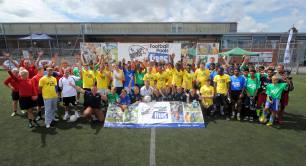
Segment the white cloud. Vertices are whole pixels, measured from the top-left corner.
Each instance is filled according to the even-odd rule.
[[[139,0],[63,0],[58,1],[50,0],[29,0],[25,1],[15,0],[0,0],[0,22],[39,22],[78,21],[167,21],[234,21],[238,22],[238,30],[247,32],[270,31],[287,31],[289,25],[294,24],[303,31],[306,31],[305,23],[306,7],[306,0],[286,0],[282,1],[276,0],[256,0],[252,1],[238,0],[233,1],[229,0]]]
[[[238,31],[245,32],[263,32],[267,30],[268,29],[268,25],[264,24],[265,23],[256,22],[253,18],[248,16],[244,16],[239,22]]]
[[[0,1],[0,22],[32,22],[53,21],[69,21],[70,19],[52,10],[41,0],[29,0],[25,1],[13,0],[4,0]]]

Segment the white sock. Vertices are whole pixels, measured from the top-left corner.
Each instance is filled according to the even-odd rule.
[[[65,116],[70,114],[69,113],[68,111],[65,111]]]

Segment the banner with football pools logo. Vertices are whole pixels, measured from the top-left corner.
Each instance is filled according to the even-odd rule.
[[[198,102],[189,103],[181,102],[149,102],[147,103],[141,102],[139,103],[135,103],[131,105],[124,111],[117,105],[110,105],[108,108],[106,117],[104,127],[115,128],[204,128],[205,125],[202,113],[201,108]]]

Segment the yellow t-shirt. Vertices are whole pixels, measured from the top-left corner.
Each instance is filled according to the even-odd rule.
[[[167,84],[168,86],[172,85],[173,73],[173,69],[166,69],[165,72],[167,76],[168,82],[167,80]]]
[[[201,87],[200,91],[201,95],[205,97],[209,97],[214,95],[214,88],[213,86],[209,86],[205,85]],[[202,99],[202,103],[206,108],[212,105],[213,105],[213,99],[211,98],[204,98],[206,99]]]
[[[97,71],[95,73],[95,78],[97,82],[97,88],[100,89],[107,89],[109,85],[109,80],[108,75],[110,75],[110,72],[106,70],[103,70],[103,72]]]
[[[202,70],[202,68],[201,70],[200,68],[196,70],[195,73],[196,80],[199,81],[201,86],[205,85],[206,80],[208,80],[210,76],[210,71],[207,69]]]
[[[152,67],[152,72],[150,73],[155,74],[157,73],[157,69],[154,67]]]
[[[214,82],[217,83],[216,92],[216,93],[223,94],[227,94],[228,90],[228,83],[230,82],[230,78],[229,75],[225,74],[221,76],[220,75],[216,75],[214,78]]]
[[[177,71],[177,69],[175,69],[174,68],[173,73],[172,85],[174,85],[178,87],[181,87],[182,85],[183,78],[184,72],[180,70],[181,71]]]
[[[183,79],[182,87],[185,89],[191,90],[192,88],[192,84],[194,80],[195,76],[194,77],[194,73],[190,73],[185,70],[184,72]]]
[[[144,76],[143,80],[146,81],[146,80],[150,81],[150,86],[154,86],[155,84],[155,79],[156,81],[155,74],[151,73],[146,73]]]
[[[165,72],[161,72],[163,73],[157,73],[156,72],[155,77],[157,81],[157,89],[159,90],[165,87],[166,87],[166,82],[168,78],[167,73]]]
[[[58,96],[56,92],[57,79],[55,77],[51,76],[52,77],[44,76],[39,80],[39,87],[43,88],[42,89],[42,95],[44,99],[50,99],[57,98]]]
[[[93,87],[94,85],[95,79],[95,75],[93,71],[94,70],[83,70],[82,73],[83,84],[83,88],[89,88],[89,89]]]

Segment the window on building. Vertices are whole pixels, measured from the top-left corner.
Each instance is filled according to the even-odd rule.
[[[266,40],[266,36],[253,36],[253,48],[265,48]]]
[[[173,23],[171,28],[171,32],[176,33],[183,32],[183,24],[181,23]]]

